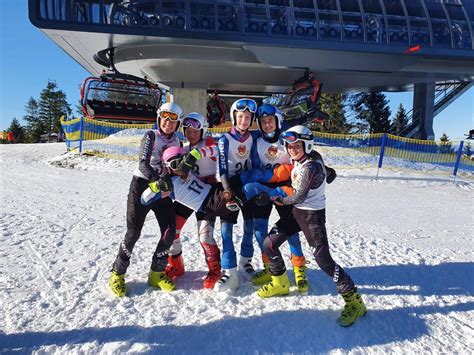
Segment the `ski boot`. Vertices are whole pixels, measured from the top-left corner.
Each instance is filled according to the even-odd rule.
[[[184,266],[184,260],[181,253],[177,255],[169,255],[168,258],[168,264],[166,267],[165,271],[166,273],[170,278],[174,280],[178,277],[183,275],[185,271]]]
[[[126,291],[127,291],[125,284],[125,275],[123,274],[119,274],[115,271],[113,270],[109,279],[109,285],[111,289],[115,296],[120,297],[122,297],[126,295]]]
[[[271,282],[271,275],[269,271],[269,264],[264,262],[264,266],[263,270],[256,272],[252,279],[252,283],[256,286],[263,285],[268,283]]]
[[[255,271],[251,263],[253,258],[249,258],[241,256],[239,262],[239,266],[238,268],[240,273],[244,279],[244,280],[248,282],[251,281],[255,273]]]
[[[306,294],[309,290],[309,284],[306,275],[307,266],[294,266],[294,274],[296,286],[297,286],[298,292]]]
[[[239,286],[239,279],[238,272],[236,267],[229,269],[223,269],[221,277],[217,283],[215,284],[214,289],[215,290],[219,292],[237,289]]]
[[[342,312],[338,320],[341,326],[346,327],[350,326],[360,317],[364,316],[367,311],[366,307],[361,297],[358,293],[354,291],[350,291],[345,293],[341,295],[346,303]]]
[[[289,294],[289,288],[290,282],[286,271],[281,275],[277,276],[271,275],[271,282],[261,287],[257,292],[258,296],[262,298],[267,298],[277,296],[283,296]]]
[[[148,277],[148,285],[158,288],[166,292],[170,292],[175,290],[177,288],[176,287],[173,281],[164,271],[162,272],[157,272],[150,270]]]
[[[214,287],[221,277],[221,266],[219,261],[207,261],[207,266],[208,264],[209,271],[203,282],[203,287],[207,289],[213,289]]]

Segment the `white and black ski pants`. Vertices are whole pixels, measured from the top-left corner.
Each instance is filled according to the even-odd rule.
[[[147,215],[150,210],[154,212],[160,228],[161,236],[152,258],[151,270],[159,272],[164,271],[166,267],[169,249],[173,242],[176,233],[175,214],[172,201],[169,197],[158,200],[150,205],[142,205],[140,199],[142,194],[148,187],[148,180],[134,176],[131,182],[127,203],[127,231],[124,239],[121,243],[119,249],[118,254],[113,264],[113,270],[119,274],[125,274],[130,262],[133,249],[140,236]]]

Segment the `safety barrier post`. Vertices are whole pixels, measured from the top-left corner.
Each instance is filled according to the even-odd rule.
[[[79,147],[79,151],[81,155],[82,153],[82,149],[83,133],[83,125],[84,127],[83,120],[84,120],[83,116],[81,116],[80,123],[80,134]]]
[[[388,137],[386,133],[384,133],[382,137],[382,140],[380,153],[378,165],[377,174],[376,178],[378,179],[379,171],[379,170],[382,166],[383,162],[384,152]]]
[[[454,180],[455,181],[457,174],[457,173],[459,166],[460,161],[462,154],[464,141],[460,141],[460,144],[458,150],[455,164],[453,172]]]

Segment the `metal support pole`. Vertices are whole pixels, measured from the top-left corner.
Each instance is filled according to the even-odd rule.
[[[455,181],[457,174],[457,173],[459,166],[460,161],[462,154],[464,141],[461,141],[458,150],[456,160],[453,173],[454,178],[454,182]]]
[[[84,117],[81,116],[80,123],[80,134],[79,147],[79,151],[81,155],[82,153],[82,148],[83,134],[84,122],[83,124]]]
[[[383,162],[384,152],[388,137],[386,133],[384,133],[382,137],[381,149],[379,159],[378,165],[377,174],[376,178],[378,179],[379,173],[379,169],[382,168]]]

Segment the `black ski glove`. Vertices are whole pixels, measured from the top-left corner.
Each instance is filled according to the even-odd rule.
[[[326,181],[329,185],[330,184],[336,179],[337,175],[336,170],[327,166],[325,166],[326,172]]]
[[[193,170],[195,164],[197,160],[201,159],[201,155],[197,149],[194,149],[184,157],[178,167],[178,170],[182,171],[184,174],[188,174],[191,170]]]
[[[171,175],[162,175],[158,181],[158,186],[161,192],[168,192],[172,191],[173,186],[172,185]]]

